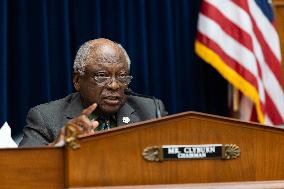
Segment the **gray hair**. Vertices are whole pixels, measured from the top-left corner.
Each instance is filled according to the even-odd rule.
[[[91,51],[97,44],[93,43],[96,40],[91,40],[86,42],[79,48],[79,49],[76,55],[74,62],[73,68],[74,72],[78,72],[80,75],[84,75],[85,68],[86,64],[86,61],[88,57],[89,56]],[[123,45],[114,42],[122,51],[126,59],[128,65],[128,69],[130,69],[130,66],[131,62],[129,57],[126,51],[122,46]]]

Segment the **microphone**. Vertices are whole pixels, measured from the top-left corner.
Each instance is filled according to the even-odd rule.
[[[156,111],[156,117],[159,118],[161,117],[160,105],[159,107],[157,99],[153,96],[150,96],[141,94],[134,92],[129,88],[126,88],[124,91],[124,92],[126,95],[137,96],[147,98],[149,98],[153,100],[155,105]]]

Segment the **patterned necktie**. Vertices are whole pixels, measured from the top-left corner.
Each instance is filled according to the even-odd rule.
[[[107,117],[101,116],[96,120],[99,122],[99,125],[96,130],[98,131],[105,130],[109,130],[111,127],[110,120],[108,116]]]

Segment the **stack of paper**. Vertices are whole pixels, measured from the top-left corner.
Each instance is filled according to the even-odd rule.
[[[0,133],[0,148],[16,148],[18,147],[14,140],[12,139],[11,134],[11,129],[7,122],[6,121],[2,127],[1,126]]]

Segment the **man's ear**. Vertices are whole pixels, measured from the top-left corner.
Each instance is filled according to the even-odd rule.
[[[73,75],[73,82],[74,88],[77,90],[75,91],[80,91],[80,74],[78,72],[74,72]]]

